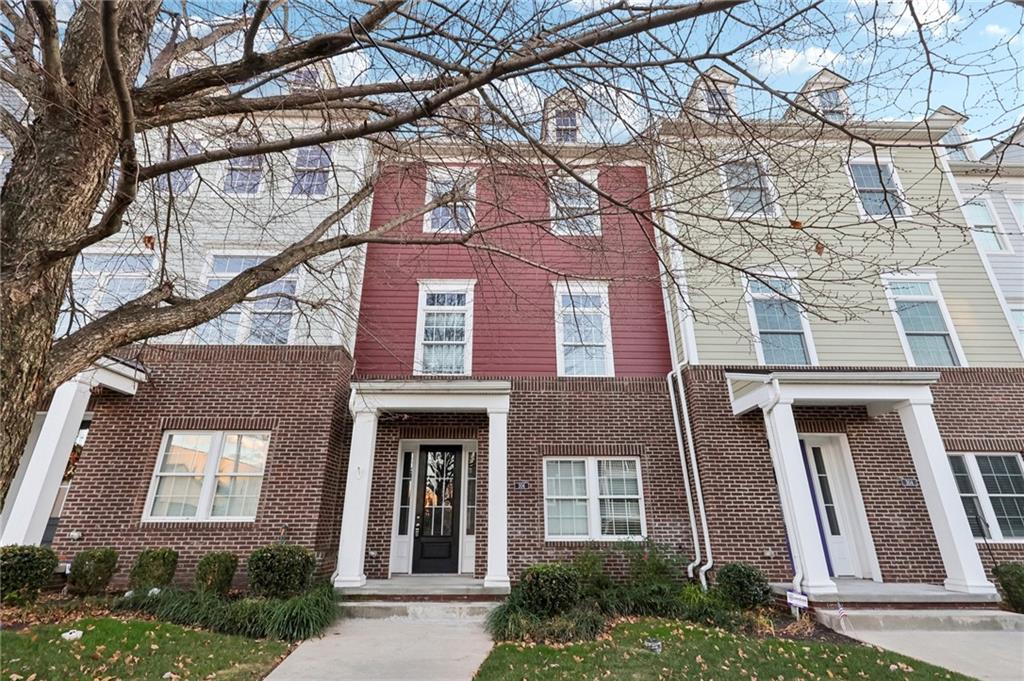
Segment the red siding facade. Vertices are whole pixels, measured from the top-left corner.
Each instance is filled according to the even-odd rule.
[[[361,376],[399,376],[412,374],[420,279],[475,279],[472,372],[474,376],[540,376],[556,374],[554,283],[562,273],[572,278],[610,280],[609,295],[615,374],[620,377],[664,376],[671,368],[657,258],[651,245],[653,229],[645,216],[649,208],[644,167],[635,166],[607,166],[600,171],[598,187],[633,210],[625,210],[601,198],[601,237],[554,237],[543,230],[549,212],[547,190],[538,180],[510,175],[479,177],[476,188],[476,220],[481,229],[502,225],[476,243],[492,250],[479,250],[458,245],[410,245],[370,244],[367,253],[356,347],[357,373]],[[425,204],[427,171],[421,166],[391,168],[376,186],[371,223],[374,229]],[[398,227],[400,233],[430,238],[423,230],[422,216]],[[514,258],[493,249],[516,254]]]

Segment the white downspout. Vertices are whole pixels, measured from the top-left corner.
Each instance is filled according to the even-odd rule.
[[[694,560],[687,565],[687,576],[692,579],[694,575],[694,567],[701,562],[701,551],[696,522],[694,507],[687,468],[688,466],[683,442],[676,396],[674,377],[684,363],[680,363],[677,368],[667,374],[666,378],[669,390],[674,423],[677,446],[679,452],[680,462],[683,478],[693,545],[695,553]],[[687,439],[692,449],[692,437],[687,419]]]
[[[686,398],[685,391],[682,381],[681,373],[682,363],[676,369],[676,378],[679,391],[683,420],[690,457],[691,469],[693,477],[705,548],[705,563],[700,569],[698,575],[702,588],[707,589],[707,580],[706,573],[710,570],[714,563],[706,512],[702,488]]]

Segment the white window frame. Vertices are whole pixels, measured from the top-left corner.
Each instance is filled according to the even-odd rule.
[[[259,194],[264,184],[264,168],[266,160],[262,153],[228,159],[225,164],[222,191],[226,194],[237,196],[254,196]],[[232,177],[232,172],[237,171],[248,172],[255,171],[259,173],[255,188],[250,191],[241,191],[234,187],[229,187],[229,183]]]
[[[561,172],[548,178],[550,233],[555,236],[566,237],[597,237],[602,236],[603,225],[600,210],[600,197],[597,192],[582,184],[573,176]],[[577,182],[582,189],[593,194],[593,214],[590,216],[593,220],[594,229],[590,233],[585,233],[565,227],[565,220],[557,217],[558,202],[556,200],[552,180],[565,181]],[[578,172],[577,173],[589,186],[597,186],[599,172],[595,169]]]
[[[292,168],[292,176],[288,196],[297,197],[320,197],[327,196],[330,192],[330,180],[334,162],[332,154],[333,149],[329,143],[310,145],[306,147],[300,147],[295,150],[294,161]],[[323,192],[296,192],[295,190],[298,185],[300,174],[306,172],[323,172],[325,176]],[[326,162],[323,166],[304,165],[300,166],[299,161],[304,149],[319,149],[326,158]]]
[[[978,500],[982,514],[982,518],[987,527],[990,537],[974,537],[977,543],[993,542],[1002,543],[1024,543],[1024,537],[1005,537],[1000,526],[990,499],[991,494],[985,485],[976,457],[981,456],[1008,457],[1015,458],[1024,470],[1024,462],[1020,453],[1010,452],[966,452],[950,451],[947,456],[959,456],[963,459],[974,490],[974,495]]]
[[[608,282],[596,281],[574,281],[556,281],[552,282],[554,290],[554,315],[556,346],[556,357],[557,377],[614,377],[615,373],[611,324],[610,295]],[[563,313],[561,303],[561,296],[568,294],[579,296],[601,296],[603,300],[601,310],[603,321],[603,332],[605,351],[605,372],[600,374],[591,374],[583,375],[566,373],[565,368],[564,350]]]
[[[474,318],[473,320],[475,279],[463,280],[449,280],[423,279],[418,281],[417,315],[413,370],[414,375],[433,376],[454,376],[463,375],[468,376],[472,374],[473,338]],[[464,351],[463,372],[459,374],[441,374],[424,371],[423,366],[425,318],[427,313],[426,296],[431,293],[465,293],[466,303],[462,310],[465,314]],[[437,308],[438,311],[454,311],[456,308]]]
[[[936,302],[942,315],[960,367],[968,367],[968,362],[940,288],[935,273],[914,273],[900,274],[891,273],[882,275],[883,286],[888,304],[909,366],[913,368],[917,366],[900,316],[896,305],[897,299],[889,287],[890,282],[927,282],[933,295],[927,296],[912,296],[902,295],[897,298],[901,300],[924,302]]]
[[[476,225],[476,169],[467,166],[455,167],[450,168],[434,166],[427,169],[427,181],[424,205],[429,204],[433,199],[435,185],[439,182],[449,182],[453,181],[457,184],[465,180],[467,175],[472,177],[472,182],[465,186],[465,197],[456,204],[468,206],[470,215],[470,230],[474,229]],[[439,229],[433,229],[432,217],[434,210],[446,206],[443,204],[425,212],[423,224],[423,232],[434,234],[462,234],[461,230]]]
[[[1017,224],[1022,235],[1024,235],[1024,198],[1010,197],[1005,197],[1012,216]]]
[[[554,142],[562,144],[578,144],[580,141],[581,126],[580,119],[581,112],[577,109],[569,106],[556,107],[552,110],[551,121]],[[559,115],[564,113],[570,114],[575,122],[570,126],[559,124]],[[572,139],[561,139],[560,135],[568,132]]]
[[[263,484],[266,480],[267,466],[269,462],[271,431],[261,430],[201,430],[180,429],[165,431],[161,438],[160,449],[151,476],[142,521],[149,523],[206,523],[255,522],[263,492]],[[227,435],[267,435],[267,453],[262,478],[256,512],[253,516],[211,516],[218,474],[218,467]],[[152,508],[155,501],[160,468],[165,457],[169,437],[182,434],[207,435],[213,436],[213,442],[203,474],[203,480],[195,516],[152,516]]]
[[[909,203],[896,167],[891,157],[878,157],[877,162],[874,156],[858,156],[847,159],[844,168],[849,182],[855,196],[859,217],[864,220],[874,220],[883,219],[900,220],[913,219],[914,215]],[[855,180],[852,169],[852,165],[869,165],[879,169],[885,165],[889,168],[902,211],[901,215],[887,214],[871,214],[867,213],[861,200],[860,191]]]
[[[977,156],[973,150],[971,137],[966,133],[960,124],[955,124],[945,132],[939,142],[943,146],[941,151],[949,162],[957,162],[962,163],[966,162],[977,161]],[[954,149],[959,149],[963,151],[965,159],[959,159],[953,158]],[[956,135],[959,139],[959,144],[952,142],[947,142],[946,139],[951,133]]]
[[[75,293],[74,279],[75,275],[83,272],[78,266],[79,258],[92,256],[109,258],[130,257],[149,258],[149,270],[144,273],[127,273],[110,270],[104,270],[98,273],[88,272],[97,276],[97,282],[87,301],[81,301],[80,307],[75,311],[78,318],[81,323],[77,328],[97,318],[100,301],[107,291],[107,287],[111,279],[116,276],[133,277],[146,280],[151,286],[155,281],[155,276],[159,269],[159,254],[129,253],[102,250],[100,251],[87,251],[80,253],[72,267],[72,289],[70,293]],[[68,323],[70,319],[71,308],[64,310],[63,303],[58,318],[59,327],[55,329],[55,334],[63,334],[68,332]],[[75,305],[73,299],[70,304]]]
[[[731,87],[709,83],[703,88],[702,97],[706,114],[714,121],[721,121],[727,119],[732,115],[734,108],[732,91]],[[724,108],[716,105],[722,103]]]
[[[207,251],[203,275],[201,282],[201,295],[207,295],[209,286],[209,280],[214,274],[214,262],[217,257],[252,257],[265,259],[277,254],[275,252],[244,249],[219,249]],[[202,345],[268,345],[243,342],[239,338],[248,339],[252,326],[252,302],[239,302],[234,307],[241,307],[241,317],[236,338],[234,343],[211,343],[203,339],[199,334],[200,325],[193,327],[190,331],[192,343]],[[299,319],[297,304],[295,304],[289,325],[288,339],[285,344],[275,345],[271,347],[282,347],[294,344],[296,339]],[[304,289],[305,281],[305,271],[301,267],[293,270],[296,284],[295,295],[299,296]],[[278,279],[285,278],[290,275],[286,275]]]
[[[1010,255],[1014,253],[1010,239],[996,210],[994,202],[989,194],[982,194],[966,200],[962,208],[963,215],[971,231],[973,239],[979,251],[983,254]],[[968,215],[967,206],[972,203],[983,203],[992,221],[993,233],[1000,247],[998,250],[986,250],[978,240],[975,226],[971,223]]]
[[[718,169],[725,201],[727,218],[747,218],[756,217],[775,218],[779,217],[781,212],[778,203],[780,197],[775,182],[768,171],[767,160],[758,156],[752,156],[746,157],[737,155],[724,158]],[[726,168],[727,164],[750,163],[756,164],[765,182],[765,190],[768,194],[770,212],[761,211],[749,212],[740,211],[732,202],[729,190],[729,178]]]
[[[839,123],[843,122],[849,118],[849,100],[843,87],[839,86],[825,87],[815,91],[814,96],[815,106],[818,111],[825,119],[835,123]],[[835,92],[836,98],[835,106],[826,106],[825,98],[827,94]]]
[[[1010,305],[1010,315],[1014,331],[1020,339],[1021,343],[1024,344],[1024,305]]]
[[[622,456],[550,456],[541,458],[542,469],[544,521],[544,537],[546,542],[643,541],[647,538],[647,529],[644,487],[640,457]],[[601,533],[600,502],[600,494],[598,470],[598,462],[611,460],[626,460],[635,462],[636,466],[641,529],[640,535],[605,535]],[[548,488],[547,465],[548,461],[584,461],[586,468],[586,489],[588,524],[588,535],[550,535],[548,531]]]
[[[754,337],[755,350],[759,365],[767,365],[761,340],[761,333],[756,316],[755,299],[770,299],[789,300],[780,294],[756,294],[751,291],[751,284],[757,280],[748,275],[743,275],[742,281],[749,320]],[[802,304],[798,302],[805,347],[808,358],[808,364],[803,366],[818,366],[819,362],[808,317]],[[794,296],[798,301],[802,300],[799,282],[797,278],[797,273],[785,270],[765,270],[757,273],[765,278],[786,279],[791,283],[794,289]]]

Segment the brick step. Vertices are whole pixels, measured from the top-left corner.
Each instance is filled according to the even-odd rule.
[[[491,610],[497,607],[498,602],[456,602],[373,600],[346,601],[343,605],[344,616],[352,618],[371,619],[401,618],[428,621],[484,621]]]
[[[838,610],[817,608],[814,612],[819,622],[839,632],[860,631],[903,631],[908,630],[931,631],[1003,631],[1024,632],[1024,615],[999,610],[985,609],[921,609],[913,610],[891,609],[872,609],[852,610],[847,608],[846,629],[842,625]]]

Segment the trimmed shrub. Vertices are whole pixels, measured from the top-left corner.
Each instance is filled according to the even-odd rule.
[[[999,589],[1002,593],[1006,605],[1016,612],[1024,613],[1024,564],[1006,562],[993,567],[993,574],[996,579]]]
[[[135,560],[129,576],[129,587],[134,590],[156,588],[165,588],[171,585],[175,574],[179,555],[177,551],[169,548],[157,548],[142,551]]]
[[[529,612],[543,618],[565,612],[580,602],[582,595],[582,586],[580,576],[574,566],[564,563],[551,563],[529,566],[522,574],[519,585],[521,590],[522,606]]]
[[[716,573],[715,586],[722,595],[740,609],[751,609],[766,605],[772,600],[772,591],[769,583],[761,571],[748,564],[735,562],[723,565]]]
[[[313,552],[306,548],[297,545],[281,544],[273,544],[255,550],[249,557],[247,562],[250,590],[253,595],[274,598],[286,598],[300,594],[308,590],[316,565]]]
[[[113,610],[144,613],[158,619],[185,626],[195,626],[220,633],[258,638],[274,638],[291,641],[305,639],[319,634],[333,622],[338,612],[334,591],[330,585],[325,584],[288,599],[248,598],[229,600],[208,592],[186,592],[168,589],[152,596],[145,592],[136,592],[115,602]]]
[[[229,552],[212,552],[202,556],[197,565],[194,582],[196,591],[226,596],[230,589],[238,564],[238,557]]]
[[[46,586],[55,571],[58,561],[57,555],[52,549],[35,546],[8,545],[0,548],[0,600],[5,604],[22,604],[34,602],[42,588]]]
[[[694,622],[719,627],[730,627],[737,621],[737,615],[731,602],[714,589],[704,591],[699,585],[691,584],[684,587],[679,597],[681,614],[684,618]]]
[[[68,592],[77,595],[91,595],[104,593],[117,567],[118,557],[117,551],[112,548],[94,548],[80,551],[73,559],[68,577]]]

